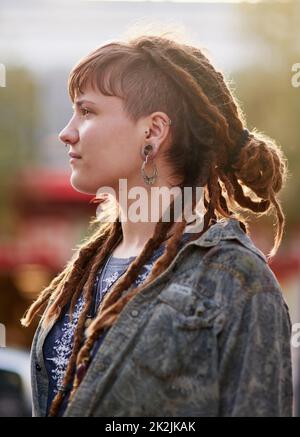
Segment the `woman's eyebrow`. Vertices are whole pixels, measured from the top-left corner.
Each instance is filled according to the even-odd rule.
[[[94,102],[86,100],[77,100],[79,101],[75,101],[73,105],[73,107],[74,109],[74,106],[79,107],[83,105],[84,104],[91,104],[96,106],[96,104]]]

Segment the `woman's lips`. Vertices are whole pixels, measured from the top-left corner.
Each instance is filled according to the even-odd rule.
[[[79,159],[81,158],[81,156],[73,152],[70,152],[69,154],[70,158],[74,158]]]
[[[70,152],[69,155],[71,159],[70,158],[70,163],[73,163],[79,160],[80,158],[81,160],[81,156],[73,152]]]
[[[75,157],[71,158],[69,162],[70,162],[70,164],[77,162],[82,158],[73,158]]]

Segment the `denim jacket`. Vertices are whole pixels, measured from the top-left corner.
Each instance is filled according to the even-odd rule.
[[[186,244],[177,254],[167,269],[128,302],[109,331],[91,363],[86,374],[66,410],[63,416],[144,417],[250,416],[292,416],[292,379],[290,342],[291,325],[288,307],[284,301],[280,287],[263,254],[243,231],[235,218],[221,220],[213,225],[199,238]],[[52,324],[44,331],[40,323],[33,339],[31,355],[31,367],[34,416],[46,416],[48,380],[43,357],[43,343]]]

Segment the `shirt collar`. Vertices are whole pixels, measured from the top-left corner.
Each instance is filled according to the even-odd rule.
[[[242,229],[240,225],[238,220],[234,218],[225,218],[219,220],[214,224],[202,235],[198,239],[194,240],[195,244],[201,247],[211,247],[215,246],[222,241],[227,240],[237,240],[243,245],[262,258],[263,261],[268,262],[266,257],[261,250],[256,247],[250,238]]]

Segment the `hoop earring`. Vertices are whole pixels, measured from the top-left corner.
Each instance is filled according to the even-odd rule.
[[[157,178],[158,173],[157,168],[153,160],[153,158],[151,158],[151,153],[154,147],[150,144],[146,144],[143,149],[143,153],[142,158],[143,156],[144,161],[141,168],[141,173],[144,180],[146,184],[150,185],[154,184]],[[153,171],[152,175],[148,176],[145,171],[145,167],[149,159],[151,160],[153,167]]]

